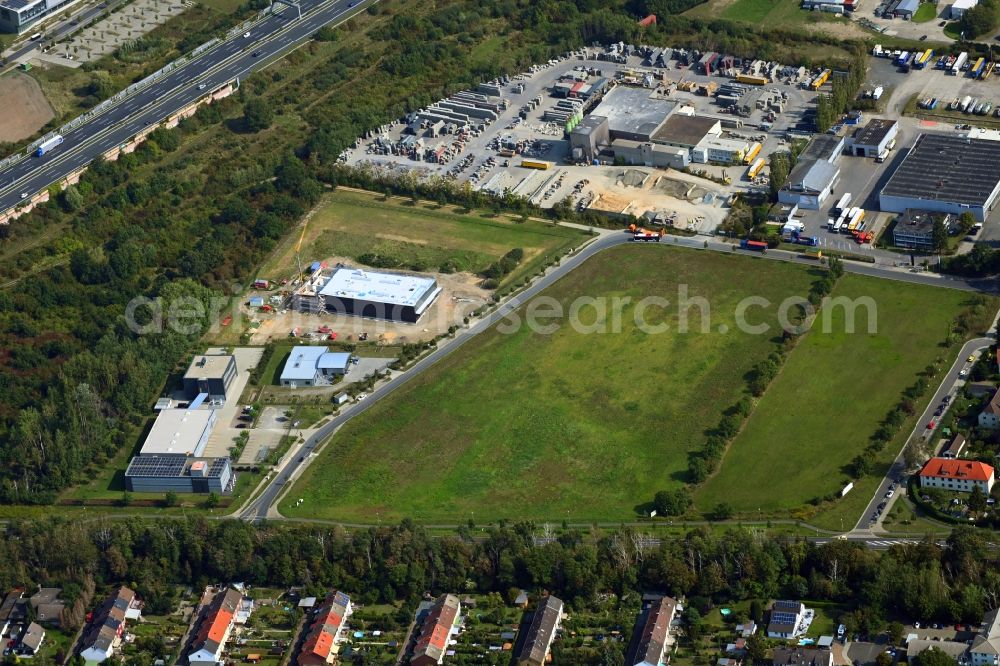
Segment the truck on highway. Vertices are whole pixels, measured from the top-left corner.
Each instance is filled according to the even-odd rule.
[[[767,243],[764,242],[745,239],[740,240],[740,248],[761,253],[765,253],[767,249]]]
[[[65,141],[62,135],[57,134],[39,144],[35,152],[36,157],[41,157]]]

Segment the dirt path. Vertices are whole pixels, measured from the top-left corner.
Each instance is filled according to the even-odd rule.
[[[19,73],[12,73],[0,78],[0,100],[4,101],[4,113],[0,115],[0,142],[18,142],[33,135],[54,117],[54,111],[36,81],[27,75]]]

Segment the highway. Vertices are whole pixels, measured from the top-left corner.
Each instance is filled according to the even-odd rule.
[[[140,131],[185,107],[237,78],[243,78],[306,41],[321,27],[339,21],[360,10],[357,0],[303,0],[301,6],[303,15],[300,20],[295,9],[278,5],[276,11],[251,28],[249,39],[239,35],[219,44],[167,74],[163,78],[106,110],[64,135],[66,141],[42,157],[29,157],[0,172],[0,211],[8,210],[24,199],[44,189],[91,162],[95,157],[128,141]]]
[[[619,231],[605,231],[596,238],[541,276],[524,291],[502,304],[490,314],[457,331],[453,339],[442,341],[437,348],[406,370],[379,386],[362,401],[348,406],[290,453],[267,481],[265,489],[235,512],[232,517],[254,522],[270,519],[282,519],[275,505],[290,482],[294,481],[330,437],[345,423],[364,412],[377,402],[387,397],[409,381],[518,308],[599,252],[631,241],[630,235]],[[912,283],[971,291],[995,290],[998,286],[989,282],[934,275],[847,261],[844,265],[847,272]],[[732,248],[732,244],[715,239],[707,240],[703,237],[665,236],[660,243],[642,243],[649,250],[668,245],[733,253],[753,254],[762,259],[785,261],[810,265],[817,262],[793,252],[781,250],[770,250],[762,255]]]

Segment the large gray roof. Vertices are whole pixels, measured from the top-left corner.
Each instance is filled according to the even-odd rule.
[[[671,101],[652,97],[649,89],[618,86],[606,94],[602,102],[593,110],[592,115],[601,116],[608,118],[610,133],[615,134],[640,135],[645,139],[652,135],[663,123],[677,105]]]
[[[881,194],[887,196],[963,204],[971,206],[984,206],[1000,182],[1000,141],[976,139],[944,134],[924,134],[919,136],[915,144],[883,189]]]

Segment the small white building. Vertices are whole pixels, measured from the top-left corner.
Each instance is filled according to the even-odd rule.
[[[285,364],[280,377],[280,382],[282,386],[293,388],[300,387],[309,387],[326,384],[332,378],[346,374],[352,362],[352,354],[345,352],[330,352],[326,346],[303,346],[293,348]]]
[[[978,423],[981,428],[994,430],[1000,427],[1000,389],[993,396],[990,401],[985,407],[978,417]]]

